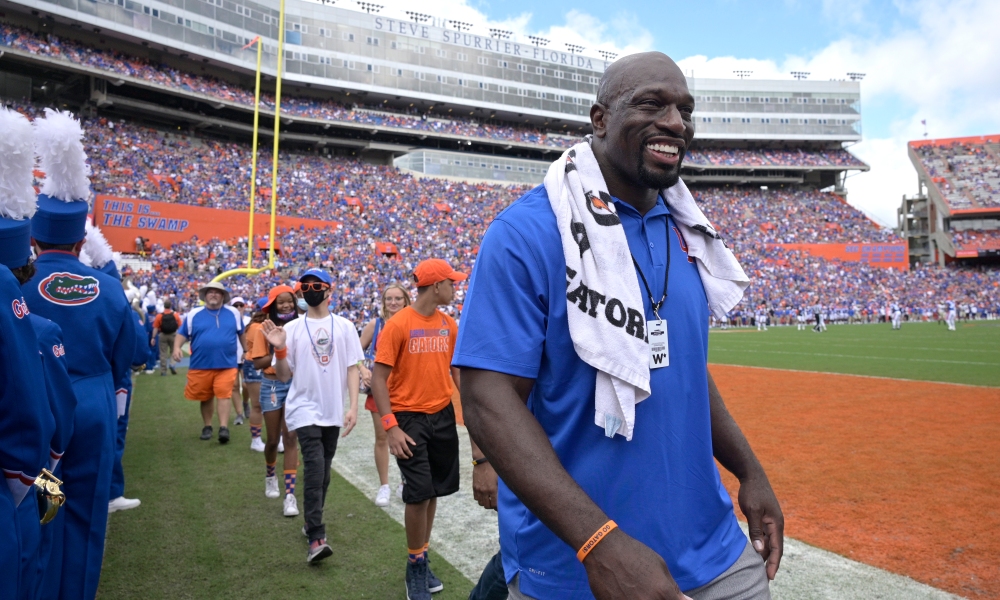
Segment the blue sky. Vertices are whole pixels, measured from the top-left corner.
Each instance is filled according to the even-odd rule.
[[[626,53],[655,49],[667,53],[697,77],[731,77],[734,69],[753,70],[755,79],[788,79],[790,70],[811,71],[813,79],[844,78],[849,70],[868,73],[862,84],[863,141],[850,149],[872,166],[871,171],[848,180],[849,201],[882,223],[894,226],[901,195],[916,193],[916,175],[906,155],[906,141],[923,137],[924,128],[919,121],[926,119],[930,138],[1000,133],[1000,0],[798,0],[744,1],[734,0],[668,1],[618,0],[612,3],[582,0],[572,3],[529,0],[381,0],[388,4],[486,26],[499,26],[522,36],[532,34],[563,42]]]

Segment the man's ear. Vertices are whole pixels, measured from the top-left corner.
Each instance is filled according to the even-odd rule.
[[[607,107],[600,103],[595,102],[590,109],[590,117],[595,138],[602,138],[606,135],[607,127],[608,110]]]

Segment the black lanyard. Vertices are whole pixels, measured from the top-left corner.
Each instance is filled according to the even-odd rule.
[[[645,288],[655,316],[660,321],[660,317],[658,311],[666,301],[668,294],[668,288],[670,264],[670,248],[671,244],[670,237],[670,222],[669,217],[666,220],[666,242],[667,246],[666,253],[666,264],[664,284],[663,295],[659,302],[654,301],[651,289],[643,273],[634,256],[630,253],[633,263]]]

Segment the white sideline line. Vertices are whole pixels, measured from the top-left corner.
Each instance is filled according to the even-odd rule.
[[[911,579],[851,560],[793,539],[786,538],[784,556],[776,581],[770,585],[774,600],[828,599],[833,600],[868,600],[874,598],[886,600],[951,600],[959,597],[917,582]],[[473,583],[477,581],[483,568],[499,547],[496,512],[481,509],[471,495],[471,464],[467,431],[459,426],[461,461],[461,491],[451,496],[439,499],[431,546]],[[370,416],[363,410],[356,428],[349,436],[340,441],[333,468],[373,502],[379,485],[372,452],[374,434]],[[394,495],[400,479],[397,467],[390,461],[390,484],[393,490],[390,505],[383,509],[398,523],[403,524],[403,503]],[[399,579],[403,576],[405,541],[401,533],[399,541]]]
[[[939,363],[967,365],[976,365],[1000,367],[1000,363],[990,363],[966,361],[958,361],[939,359],[931,359],[885,356],[877,356],[855,355],[824,353],[802,352],[795,352],[772,350],[758,350],[727,348],[720,348],[716,347],[712,349],[717,352],[744,352],[766,354],[779,354],[802,355],[832,357],[860,359],[890,360],[920,362]]]
[[[888,377],[835,372],[768,367],[730,363],[709,362],[709,365],[716,365],[726,367],[737,367],[764,370],[814,374],[864,378],[894,381],[903,381],[921,383],[930,383],[941,385],[968,387],[993,390],[997,390],[998,386],[990,386],[938,381]]]

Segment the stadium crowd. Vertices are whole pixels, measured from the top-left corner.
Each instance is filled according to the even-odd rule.
[[[188,73],[109,49],[97,49],[81,43],[49,34],[36,34],[27,29],[0,23],[0,45],[44,56],[56,58],[169,87],[196,93],[226,101],[252,106],[254,102],[254,91],[233,85],[212,77]],[[469,119],[450,117],[446,119],[425,115],[387,112],[382,106],[375,110],[359,106],[348,106],[331,101],[304,97],[282,96],[282,114],[319,119],[422,131],[476,138],[497,139],[559,148],[568,147],[577,142],[578,138],[557,134],[550,134],[528,127],[483,123]],[[273,95],[261,94],[261,107],[273,111],[275,104]]]
[[[57,58],[166,86],[246,105],[253,105],[253,92],[208,76],[187,73],[112,50],[98,49],[50,34],[36,34],[26,29],[0,23],[0,44],[39,55]],[[479,122],[458,117],[436,118],[429,115],[409,114],[388,111],[382,106],[375,107],[347,106],[327,100],[287,95],[282,98],[282,111],[287,114],[318,119],[457,135],[468,137],[505,140],[561,148],[568,147],[579,141],[579,137],[543,132],[533,128]],[[686,163],[693,166],[748,166],[803,167],[826,166],[857,167],[865,164],[844,149],[818,151],[771,149],[729,149],[693,148],[686,154]],[[264,93],[261,100],[262,106],[269,110],[274,110],[274,98]]]
[[[329,268],[339,275],[339,296],[333,305],[339,313],[358,325],[371,318],[374,300],[387,283],[406,280],[408,271],[423,257],[436,255],[467,272],[472,267],[480,238],[493,217],[528,188],[414,178],[395,169],[343,158],[287,153],[280,158],[279,214],[338,223],[324,230],[293,230],[280,232],[277,268],[265,277],[230,279],[235,295],[258,298],[270,287],[311,265]],[[882,229],[836,195],[791,187],[761,188],[733,186],[693,188],[695,198],[738,253],[755,282],[735,316],[763,301],[781,311],[793,311],[821,303],[848,311],[854,307],[872,314],[890,298],[915,312],[934,309],[945,295],[987,308],[996,306],[1000,282],[997,271],[927,267],[904,273],[859,264],[830,261],[765,244],[798,243],[888,243],[899,241],[891,231]],[[132,124],[101,119],[84,120],[95,193],[248,211],[250,151],[247,145],[168,135]],[[168,248],[152,248],[153,272],[135,274],[136,285],[157,283],[160,289],[192,307],[197,286],[210,276],[244,265],[247,240],[194,240]],[[258,188],[264,198],[269,197],[270,155],[263,150],[258,160]],[[376,242],[394,244],[399,253],[384,255],[376,250]],[[959,240],[983,240],[984,232],[955,233]],[[464,285],[459,285],[456,316],[460,310]],[[19,110],[34,115],[32,106],[16,105]]]
[[[988,148],[986,144],[956,142],[944,145],[928,144],[916,147],[915,151],[932,180],[950,206],[955,209],[1000,206],[1000,159],[995,148]]]
[[[846,150],[841,149],[810,151],[799,149],[790,150],[778,149],[697,148],[696,148],[688,152],[685,157],[685,164],[693,166],[735,166],[814,167],[818,166],[863,167],[864,163]]]
[[[952,231],[952,240],[954,245],[958,251],[992,250],[1000,250],[1000,230],[968,230],[964,231]]]

